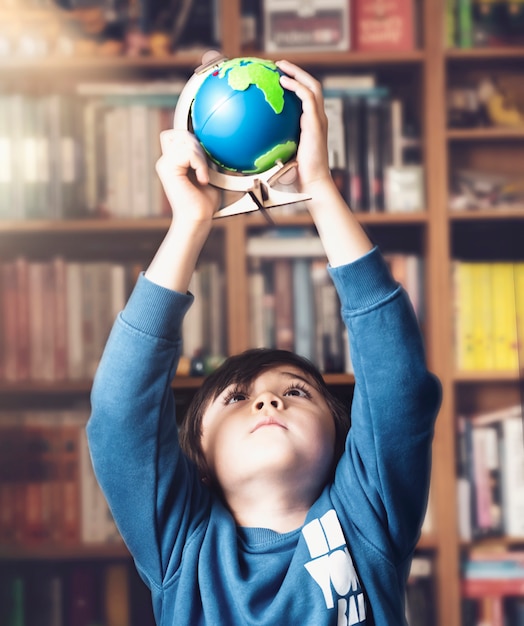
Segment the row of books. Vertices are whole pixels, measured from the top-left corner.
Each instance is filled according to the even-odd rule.
[[[19,256],[16,260],[0,262],[0,380],[11,382],[84,380],[92,378],[96,369],[111,327],[118,312],[122,309],[141,268],[132,264],[123,264],[106,261],[94,262],[69,261],[60,256],[48,261],[38,261]]]
[[[480,413],[473,415],[460,415],[457,419],[457,459],[458,521],[459,534],[464,541],[494,536],[507,536],[511,538],[524,538],[524,475],[523,416],[521,404],[490,412]]]
[[[382,52],[414,50],[416,43],[416,12],[414,0],[391,0],[386,3],[369,2],[369,0],[331,0],[328,6],[321,0],[310,0],[306,12],[299,0],[289,0],[284,4],[278,0],[263,0],[263,35],[264,49],[269,51],[306,50],[350,50]]]
[[[524,552],[520,550],[504,551],[500,549],[485,550],[472,550],[461,564],[462,576],[461,585],[463,626],[475,626],[480,623],[490,624],[490,626],[524,626]]]
[[[341,319],[340,304],[335,288],[327,272],[327,263],[322,245],[318,236],[310,229],[281,228],[248,237],[246,250],[249,261],[248,283],[250,318],[250,340],[253,347],[272,346],[297,352],[313,361],[323,372],[351,372],[352,368],[345,328]],[[423,263],[419,256],[398,253],[386,254],[393,276],[407,289],[419,319],[423,317]]]
[[[518,371],[522,366],[524,327],[524,263],[498,262],[475,262],[455,261],[452,266],[455,339],[455,365],[459,371]]]
[[[405,212],[422,211],[425,207],[424,172],[421,162],[420,141],[416,123],[407,115],[405,102],[399,98],[392,96],[388,88],[378,84],[375,75],[328,74],[322,80],[325,97],[325,107],[328,118],[328,146],[331,168],[340,190],[353,210],[359,212]]]
[[[510,45],[522,45],[524,41],[524,7],[522,2],[511,0],[446,0],[445,8],[446,12],[446,43],[448,47],[456,47],[465,48]]]
[[[14,567],[11,563],[5,572],[0,572],[0,623],[4,626],[92,626],[96,624],[106,626],[154,626],[154,620],[149,592],[138,576],[132,563],[103,562],[90,564],[75,562],[51,566]]]
[[[168,213],[166,201],[155,171],[155,163],[160,155],[159,133],[172,125],[172,117],[180,85],[174,81],[167,85],[130,86],[114,84],[92,87],[106,93],[90,92],[88,84],[80,86],[86,91],[84,96],[57,93],[35,96],[18,93],[0,95],[0,161],[2,165],[0,176],[0,219],[44,218],[48,219],[97,216],[158,216]]]
[[[95,478],[88,451],[85,427],[89,413],[88,409],[79,408],[70,410],[20,411],[0,411],[0,543],[3,547],[52,545],[56,546],[121,542],[120,537],[102,493]]]
[[[43,95],[16,93],[0,94],[0,219],[99,217],[150,217],[170,215],[170,209],[155,170],[155,164],[160,154],[159,133],[172,126],[174,108],[185,81],[174,77],[171,81],[142,83],[118,82],[78,83],[75,93],[54,93]],[[329,121],[330,165],[345,197],[354,211],[416,211],[424,209],[424,185],[418,140],[414,137],[413,124],[406,122],[403,101],[391,97],[386,88],[377,86],[375,76],[336,75],[323,77]]]

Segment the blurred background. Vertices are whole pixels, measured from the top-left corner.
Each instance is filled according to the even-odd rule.
[[[170,210],[154,170],[161,130],[170,128],[180,92],[209,48],[229,57],[289,58],[322,81],[329,123],[329,162],[339,189],[410,295],[426,344],[430,367],[442,380],[444,399],[435,435],[434,468],[428,511],[408,583],[406,609],[409,626],[515,626],[524,625],[524,454],[522,409],[524,393],[524,0],[152,0],[0,0],[0,626],[146,626],[154,624],[148,590],[139,578],[93,476],[84,434],[92,379],[111,325],[169,226]],[[225,356],[255,346],[285,347],[309,357],[319,366],[333,391],[350,404],[354,380],[338,303],[314,227],[302,202],[271,208],[268,219],[256,211],[217,220],[190,287],[197,299],[184,328],[183,356],[173,383],[179,420],[201,381]],[[223,206],[238,198],[223,193]]]

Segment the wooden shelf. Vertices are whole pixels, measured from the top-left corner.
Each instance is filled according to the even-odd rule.
[[[500,47],[470,48],[466,49],[453,48],[445,51],[445,58],[449,61],[453,61],[476,62],[484,60],[505,59],[519,59],[524,58],[524,46],[502,46]]]
[[[77,544],[65,545],[60,543],[54,544],[49,544],[21,546],[0,546],[0,561],[7,561],[12,560],[21,561],[50,560],[57,561],[80,560],[130,559],[130,554],[123,542],[111,544],[106,543],[94,544]]]
[[[170,223],[170,218],[116,218],[94,219],[45,220],[0,220],[0,236],[5,232],[13,235],[25,233],[36,233],[40,234],[57,233],[83,233],[87,234],[106,233],[147,232],[166,231]]]
[[[524,206],[512,208],[500,208],[495,209],[463,211],[449,211],[449,219],[451,222],[472,221],[496,221],[513,220],[515,219],[520,220],[524,220]]]
[[[518,127],[505,127],[500,126],[496,127],[488,127],[465,129],[449,129],[446,134],[449,141],[468,141],[511,140],[524,140],[524,126]]]
[[[416,50],[404,52],[379,53],[373,52],[343,51],[338,52],[324,51],[306,51],[302,52],[292,51],[273,53],[257,50],[250,50],[246,49],[241,53],[245,56],[253,56],[276,60],[284,58],[299,65],[311,68],[317,68],[321,67],[346,69],[351,66],[365,66],[415,65],[422,64],[425,59],[425,52],[421,50]]]
[[[454,373],[454,380],[457,384],[466,383],[478,383],[480,384],[488,382],[517,382],[522,379],[518,371],[500,371],[491,370],[487,371],[480,371],[458,372]]]

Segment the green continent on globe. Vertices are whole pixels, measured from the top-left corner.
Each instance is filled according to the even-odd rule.
[[[295,141],[287,141],[286,143],[277,145],[265,154],[258,157],[255,162],[256,170],[254,171],[264,171],[272,167],[276,162],[280,160],[285,163],[288,160],[296,153],[297,145]]]
[[[227,75],[228,84],[233,90],[244,91],[252,84],[258,88],[264,95],[265,99],[277,115],[282,112],[284,105],[284,91],[279,81],[280,76],[276,64],[272,62],[252,57],[228,60],[223,63],[219,69],[219,77],[223,78]]]

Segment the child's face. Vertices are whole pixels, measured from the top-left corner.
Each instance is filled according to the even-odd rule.
[[[245,387],[234,385],[227,387],[205,410],[202,421],[202,448],[212,477],[218,482],[226,497],[231,491],[257,481],[261,478],[280,481],[288,480],[299,489],[311,489],[311,503],[326,482],[333,460],[335,436],[334,419],[324,398],[314,385],[312,379],[297,367],[289,365],[279,365],[263,372]]]

